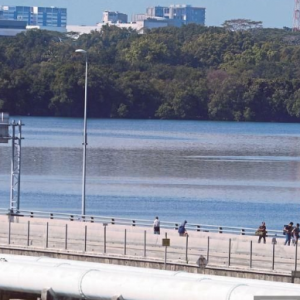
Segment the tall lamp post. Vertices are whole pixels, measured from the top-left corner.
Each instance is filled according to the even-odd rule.
[[[87,91],[88,75],[87,77],[88,71],[88,60],[87,51],[82,49],[78,49],[74,52],[79,53],[80,53],[85,55],[86,64],[85,71],[85,91],[84,112],[84,120],[83,145],[83,164],[82,185],[82,209],[81,213],[83,217],[85,215],[86,203],[85,195],[86,193],[86,158],[87,138]]]

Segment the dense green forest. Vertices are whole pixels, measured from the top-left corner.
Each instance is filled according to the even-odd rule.
[[[5,111],[13,115],[52,116],[82,117],[84,103],[85,57],[75,53],[75,49],[80,48],[87,50],[89,66],[88,81],[88,117],[115,118],[141,118],[248,121],[300,122],[300,34],[282,29],[267,29],[259,28],[232,31],[225,27],[206,27],[195,25],[188,25],[180,28],[169,27],[152,30],[142,35],[130,30],[105,26],[101,32],[94,32],[76,37],[75,33],[63,34],[49,31],[31,30],[13,37],[0,37],[0,111]]]

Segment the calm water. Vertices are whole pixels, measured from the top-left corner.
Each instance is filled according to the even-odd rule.
[[[153,219],[157,214],[163,220],[182,222],[185,218],[190,222],[208,224],[256,227],[263,219],[269,228],[280,229],[289,221],[300,222],[300,124],[279,124],[177,121],[129,120],[88,120],[87,182],[87,214],[134,218]],[[82,133],[83,123],[82,119],[14,117],[15,121],[21,119],[25,125],[23,131],[21,198],[21,209],[39,210],[74,213],[81,213]],[[10,156],[10,147],[0,144],[0,207],[5,208],[9,206]]]

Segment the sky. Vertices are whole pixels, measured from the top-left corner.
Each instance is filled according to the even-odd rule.
[[[67,21],[68,25],[94,25],[102,21],[102,14],[104,10],[117,11],[128,14],[130,20],[132,15],[138,13],[145,13],[147,7],[156,6],[168,6],[172,4],[189,4],[196,7],[206,7],[206,26],[220,26],[226,20],[241,18],[250,19],[256,21],[262,21],[264,27],[279,28],[293,26],[293,18],[294,0],[186,0],[189,2],[177,2],[165,0],[3,0],[2,5],[8,5],[12,6],[16,5],[33,6],[53,6],[67,8],[68,12]]]

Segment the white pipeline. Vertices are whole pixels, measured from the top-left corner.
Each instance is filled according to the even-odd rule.
[[[253,300],[254,295],[277,296],[300,295],[300,286],[286,283],[278,283],[263,281],[185,273],[181,272],[163,271],[157,270],[82,262],[67,260],[62,260],[43,257],[42,258],[21,256],[0,255],[7,260],[0,263],[0,289],[11,290],[39,294],[42,289],[51,287],[58,296],[66,296],[80,298],[105,300],[121,294],[125,300],[164,300],[168,299],[179,300],[185,299],[196,300]]]

